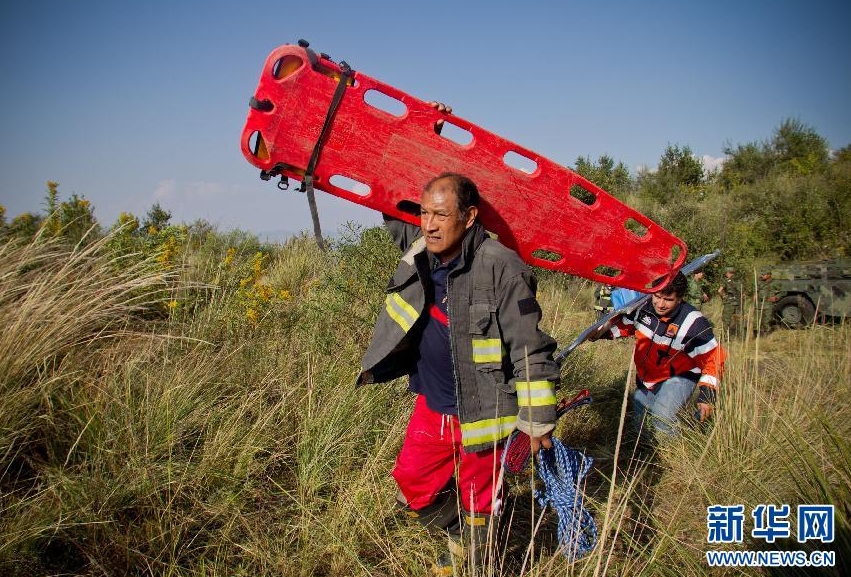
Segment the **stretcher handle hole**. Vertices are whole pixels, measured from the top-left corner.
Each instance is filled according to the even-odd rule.
[[[440,135],[442,137],[452,141],[460,145],[465,146],[471,143],[473,139],[473,136],[471,132],[456,125],[445,119]]]
[[[261,160],[268,160],[269,154],[264,140],[260,131],[255,131],[248,137],[248,147],[252,154],[257,158]]]
[[[397,209],[401,212],[413,215],[419,218],[421,214],[421,204],[408,200],[401,200],[397,205]]]
[[[670,277],[670,275],[666,274],[652,281],[645,284],[645,288],[649,291],[651,291],[656,288],[661,287],[667,284]]]
[[[402,101],[388,95],[376,89],[369,89],[364,94],[364,99],[365,103],[377,109],[387,113],[395,117],[400,118],[407,113],[407,107]]]
[[[271,70],[273,77],[277,80],[281,80],[289,76],[301,68],[304,62],[300,57],[291,54],[282,57],[275,61]]]
[[[671,257],[670,262],[672,265],[675,264],[680,256],[681,252],[681,247],[678,245],[673,245],[671,251]]]
[[[579,184],[573,184],[570,188],[570,195],[574,198],[586,205],[591,206],[596,202],[597,196]]]
[[[593,270],[596,274],[614,279],[620,275],[621,271],[612,267],[604,265],[599,265]]]
[[[557,262],[561,261],[563,257],[561,254],[545,249],[537,249],[531,253],[534,258],[545,261],[552,262]]]
[[[537,170],[538,166],[536,161],[521,154],[514,151],[507,151],[503,158],[504,163],[508,166],[527,174],[532,174]]]
[[[625,228],[637,236],[643,238],[649,232],[649,228],[645,225],[641,223],[633,218],[629,218],[625,221],[624,226]]]
[[[329,179],[330,184],[338,188],[359,196],[364,197],[368,196],[370,194],[371,190],[370,186],[364,183],[346,176],[337,174],[333,174]]]

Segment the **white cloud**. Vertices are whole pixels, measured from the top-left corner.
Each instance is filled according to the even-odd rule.
[[[153,194],[153,198],[157,201],[173,198],[177,193],[177,181],[173,180],[164,180],[159,182]]]
[[[720,170],[727,158],[726,156],[718,157],[714,157],[710,155],[703,155],[700,159],[707,173],[716,172],[714,171]]]
[[[704,154],[697,159],[703,164],[704,168],[707,173],[715,172],[721,168],[728,157],[724,156],[718,157],[714,157],[710,155]],[[655,174],[659,168],[657,165],[651,167],[646,165],[639,165],[636,169],[636,174]]]

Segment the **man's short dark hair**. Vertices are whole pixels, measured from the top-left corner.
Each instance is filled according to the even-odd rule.
[[[686,295],[688,288],[688,281],[682,272],[677,272],[673,279],[659,291],[659,294],[665,295],[669,295],[673,294],[678,297],[681,298]]]
[[[452,172],[444,172],[430,180],[423,189],[428,192],[436,182],[445,180],[456,194],[459,210],[462,214],[472,206],[479,207],[480,195],[477,187],[471,179],[461,174]]]

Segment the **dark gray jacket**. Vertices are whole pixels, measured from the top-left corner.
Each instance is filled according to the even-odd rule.
[[[447,304],[458,413],[465,449],[471,451],[483,450],[506,438],[515,427],[528,432],[533,422],[535,436],[553,429],[555,420],[555,386],[559,378],[559,368],[552,358],[557,343],[539,328],[541,310],[535,297],[536,281],[529,268],[517,254],[489,237],[477,222],[464,236],[460,261],[447,278]],[[417,363],[419,332],[412,329],[426,309],[426,292],[433,260],[417,227],[387,218],[388,229],[404,254],[386,292],[385,306],[376,322],[373,339],[363,358],[358,384],[385,382],[410,373]]]

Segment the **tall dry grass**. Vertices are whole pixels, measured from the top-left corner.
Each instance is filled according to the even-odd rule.
[[[104,243],[74,248],[40,241],[0,247],[0,379],[4,402],[0,409],[0,573],[14,575],[71,574],[346,576],[425,576],[444,543],[395,512],[391,470],[412,402],[403,382],[357,389],[352,384],[397,253],[383,231],[345,234],[327,255],[302,238],[281,247],[229,251],[226,241],[186,247],[179,266],[166,273],[149,259],[115,257]],[[715,420],[709,430],[691,430],[652,453],[637,450],[628,424],[629,342],[586,343],[569,357],[563,369],[563,395],[589,387],[596,401],[565,418],[557,430],[562,440],[596,458],[584,491],[601,533],[597,549],[571,565],[555,547],[555,520],[533,503],[531,478],[510,479],[511,504],[488,575],[719,575],[705,565],[707,504],[836,503],[839,560],[847,559],[851,453],[848,446],[851,331],[848,326],[821,326],[805,331],[777,331],[764,339],[729,342],[730,359]],[[545,327],[564,345],[592,319],[590,285],[543,273],[540,288]]]

